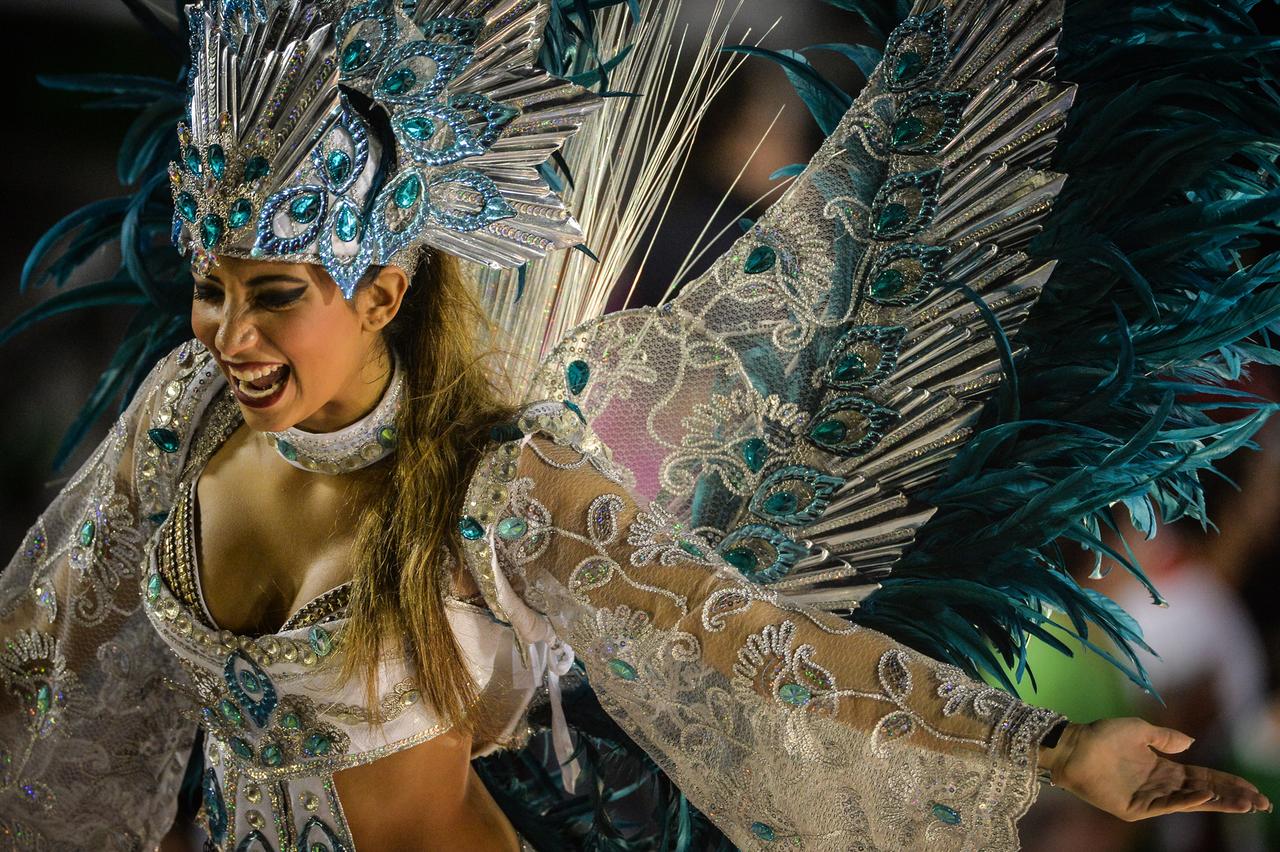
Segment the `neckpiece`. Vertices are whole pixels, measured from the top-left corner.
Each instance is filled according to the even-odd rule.
[[[401,367],[397,360],[389,385],[375,408],[359,420],[337,431],[328,433],[311,433],[294,427],[278,432],[265,432],[265,436],[288,463],[302,470],[330,475],[346,473],[373,465],[394,452],[397,440],[396,419],[401,403],[404,379]]]

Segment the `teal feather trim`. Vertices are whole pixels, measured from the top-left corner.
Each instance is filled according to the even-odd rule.
[[[1113,602],[1069,576],[1059,541],[1073,542],[1122,566],[1161,600],[1131,555],[1106,545],[1103,530],[1116,531],[1110,507],[1121,503],[1137,529],[1153,535],[1160,524],[1186,518],[1208,525],[1199,477],[1229,453],[1247,446],[1277,404],[1222,385],[1241,377],[1250,363],[1280,364],[1272,334],[1280,328],[1280,252],[1259,257],[1259,242],[1280,232],[1280,92],[1280,39],[1262,35],[1249,16],[1254,2],[1113,4],[1102,0],[1068,0],[1058,60],[1059,77],[1080,86],[1052,166],[1070,176],[1032,252],[1060,261],[1036,309],[1014,342],[1026,350],[1000,404],[988,406],[982,429],[960,453],[939,485],[924,498],[939,510],[918,536],[915,548],[851,617],[921,650],[1017,689],[1006,671],[1024,674],[1029,636],[1070,654],[1055,634],[1075,635],[1147,690],[1151,687],[1135,649],[1147,649],[1136,621]],[[859,15],[879,40],[907,13],[906,4],[825,0]],[[804,78],[796,87],[821,127],[843,96]],[[862,66],[877,48],[848,47],[839,51]],[[795,53],[772,55],[796,81]],[[1046,618],[1048,607],[1066,614],[1070,629]],[[1094,641],[1100,633],[1118,650],[1113,654]]]

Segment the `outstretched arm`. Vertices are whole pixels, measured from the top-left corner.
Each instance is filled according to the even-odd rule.
[[[802,605],[744,579],[701,540],[633,497],[624,472],[607,461],[570,411],[550,404],[520,423],[527,436],[504,444],[481,466],[461,525],[481,587],[496,601],[503,585],[542,614],[582,660],[602,705],[733,841],[746,849],[788,839],[806,848],[844,848],[856,838],[887,848],[1016,848],[1015,822],[1035,798],[1038,760],[1053,773],[1055,782],[1121,817],[1133,818],[1189,808],[1245,809],[1267,805],[1260,797],[1246,801],[1244,782],[1165,761],[1146,748],[1153,729],[1138,720],[1068,728],[1055,749],[1040,749],[1041,738],[1062,717],[1019,701],[871,631]]]

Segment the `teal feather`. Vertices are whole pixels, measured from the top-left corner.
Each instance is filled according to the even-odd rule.
[[[1069,0],[1058,64],[1060,77],[1081,86],[1053,166],[1071,175],[1033,251],[1060,262],[1040,303],[1015,342],[1027,350],[1019,363],[1021,420],[1001,423],[994,409],[927,500],[940,508],[906,559],[853,617],[931,654],[1001,679],[980,647],[995,647],[1005,665],[1019,665],[1027,635],[1036,635],[1041,603],[1068,613],[1071,632],[1146,688],[1150,686],[1133,650],[1144,647],[1137,623],[1112,602],[1069,576],[1057,540],[1071,539],[1125,567],[1159,597],[1126,548],[1104,544],[1101,529],[1114,529],[1109,507],[1118,500],[1145,535],[1180,517],[1208,525],[1199,478],[1228,453],[1247,447],[1276,404],[1220,385],[1255,363],[1280,363],[1270,332],[1280,321],[1279,253],[1249,263],[1242,255],[1277,233],[1280,136],[1280,98],[1275,91],[1280,40],[1261,35],[1248,15],[1252,2],[1117,4],[1095,0]],[[857,12],[881,39],[888,30],[884,4],[831,0],[831,5]],[[922,624],[921,615],[950,600],[965,600],[965,618]],[[953,586],[980,583],[994,592],[983,604]],[[1098,629],[1120,649],[1112,655],[1086,637]],[[1225,410],[1228,420],[1210,420],[1208,411]]]
[[[130,281],[118,279],[83,285],[72,290],[54,295],[22,313],[0,332],[0,346],[21,332],[55,316],[80,310],[120,304],[143,304],[147,300]]]
[[[834,131],[840,119],[852,104],[852,98],[841,89],[825,79],[800,53],[788,50],[776,51],[748,45],[735,45],[723,48],[724,52],[741,54],[766,58],[778,64],[784,71],[817,122],[824,135],[828,135]]]

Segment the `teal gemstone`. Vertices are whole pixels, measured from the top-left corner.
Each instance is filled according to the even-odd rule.
[[[246,669],[240,672],[239,677],[240,684],[245,691],[249,693],[257,693],[262,691],[262,684],[260,679],[254,671]]]
[[[917,51],[904,51],[898,58],[893,70],[893,77],[895,82],[901,83],[919,74],[924,64],[923,58]]]
[[[741,452],[745,462],[752,472],[760,472],[769,454],[769,449],[763,440],[757,437],[751,438],[744,442]]]
[[[357,216],[352,207],[343,205],[338,211],[336,223],[335,232],[339,239],[344,242],[351,242],[357,238],[359,222]]]
[[[197,148],[193,146],[189,146],[185,149],[184,156],[184,162],[190,172],[194,175],[199,176],[202,172],[202,163],[200,154]]]
[[[528,530],[528,524],[523,518],[515,517],[509,517],[501,520],[498,525],[497,530],[497,534],[505,540],[516,540],[524,536]]]
[[[405,67],[397,70],[387,77],[382,87],[386,93],[397,96],[405,94],[412,90],[417,84],[418,80],[416,73],[411,68]]]
[[[958,825],[961,821],[961,815],[954,809],[944,804],[939,803],[935,803],[931,809],[933,816],[940,821],[949,825]]]
[[[200,227],[201,233],[201,241],[204,248],[212,250],[220,243],[225,231],[225,226],[221,217],[214,214],[209,214],[202,219]]]
[[[36,692],[35,708],[38,715],[42,716],[49,712],[52,704],[52,690],[48,684],[41,683]]]
[[[832,377],[836,380],[842,382],[853,382],[864,378],[868,372],[866,361],[859,355],[855,353],[848,353],[839,361],[833,370]]]
[[[196,200],[189,192],[180,192],[176,199],[176,207],[182,218],[189,222],[194,222],[198,214],[198,205]]]
[[[576,396],[582,393],[588,383],[590,376],[590,368],[586,361],[575,360],[566,367],[566,380],[568,389],[571,394]]]
[[[910,114],[900,119],[893,125],[891,133],[893,144],[897,146],[907,145],[918,141],[925,131],[925,123],[918,118]]]
[[[222,699],[219,703],[219,711],[222,717],[227,721],[240,726],[243,722],[243,716],[240,710],[233,702],[227,699]]]
[[[484,537],[484,529],[477,520],[469,516],[464,516],[459,523],[459,529],[462,536],[468,540],[475,541]]]
[[[767,824],[760,822],[753,822],[750,827],[752,834],[759,839],[766,842],[772,842],[776,840],[776,833],[774,829]]]
[[[584,425],[587,422],[586,417],[579,406],[571,401],[567,400],[562,400],[564,407],[573,413]]]
[[[781,491],[771,495],[763,502],[763,507],[769,514],[777,516],[788,515],[794,513],[798,506],[798,500],[795,494],[788,491]]]
[[[334,184],[342,184],[352,175],[353,163],[351,156],[343,150],[332,150],[325,158],[326,171],[330,181]]]
[[[792,706],[799,707],[806,705],[812,699],[812,694],[809,689],[799,684],[793,683],[788,683],[779,688],[778,695],[781,700],[785,703]]]
[[[268,743],[261,749],[261,758],[264,765],[271,767],[278,767],[283,761],[283,753],[280,747],[274,743]]]
[[[908,219],[908,210],[902,203],[892,202],[883,207],[877,219],[876,226],[877,234],[895,230],[905,225]]]
[[[248,760],[253,758],[253,752],[251,746],[242,738],[236,737],[231,740],[230,744],[234,752],[242,758]]]
[[[229,226],[233,229],[238,229],[243,227],[251,221],[254,211],[252,203],[246,199],[239,199],[231,206],[228,216],[228,220]]]
[[[292,219],[301,224],[308,224],[314,221],[319,216],[321,205],[321,197],[316,193],[304,193],[293,200],[289,206],[289,212]]]
[[[147,582],[147,591],[148,599],[153,602],[160,598],[162,587],[162,582],[159,573],[150,575]]]
[[[174,430],[166,428],[153,428],[148,431],[148,436],[153,443],[165,453],[170,454],[177,452],[180,446],[180,437]]]
[[[220,180],[225,176],[227,164],[227,157],[225,151],[221,145],[215,144],[209,147],[207,154],[207,161],[211,174],[215,179]]]
[[[505,423],[494,426],[490,429],[490,436],[491,440],[498,443],[505,443],[520,440],[524,434],[516,424],[512,423]]]
[[[403,182],[396,190],[393,197],[395,205],[401,209],[408,209],[417,203],[421,195],[422,186],[421,181],[417,176],[413,175]]]
[[[757,568],[758,564],[758,558],[755,552],[749,548],[739,547],[729,550],[723,554],[724,560],[744,574],[754,573]]]
[[[749,256],[743,270],[748,274],[757,274],[765,272],[773,268],[776,262],[776,252],[771,246],[763,245],[753,250]]]
[[[318,656],[324,657],[329,655],[333,649],[333,642],[332,637],[328,631],[321,627],[317,626],[309,630],[308,639],[309,643]]]
[[[415,117],[403,121],[401,125],[404,131],[411,137],[419,141],[423,141],[429,139],[434,135],[436,130],[434,122],[430,119],[426,117]]]
[[[303,745],[303,751],[309,756],[317,756],[328,754],[332,746],[332,742],[328,736],[320,733],[313,733],[304,740]]]
[[[848,427],[843,421],[832,419],[820,423],[811,430],[810,434],[818,442],[829,445],[837,444],[845,438],[848,432]]]
[[[631,681],[637,679],[637,673],[634,667],[625,661],[617,658],[609,660],[608,667],[613,675],[624,680]]]
[[[89,547],[93,543],[96,533],[96,524],[91,518],[84,521],[79,530],[78,537],[79,542],[82,547]]]
[[[684,551],[695,557],[700,559],[705,557],[705,554],[703,550],[691,542],[687,541],[681,541],[678,546]]]
[[[885,268],[872,283],[870,289],[871,295],[876,298],[891,298],[899,295],[905,285],[906,280],[905,276],[901,271],[891,268]]]
[[[297,730],[301,728],[301,718],[295,713],[290,712],[282,715],[280,719],[281,726],[287,729],[293,730]]]
[[[389,425],[381,427],[377,434],[378,443],[385,449],[394,449],[397,443],[398,437],[398,433],[396,427]]]
[[[165,510],[160,512],[154,513],[148,516],[148,520],[157,525],[162,524],[167,518],[169,513]]]
[[[346,73],[350,73],[366,65],[372,56],[372,47],[367,40],[355,39],[343,49],[340,59],[341,70]]]
[[[289,461],[296,461],[297,457],[296,449],[289,443],[283,439],[277,439],[277,450],[282,457]]]
[[[244,170],[244,181],[247,183],[259,180],[269,175],[271,170],[270,162],[265,157],[259,156],[255,156],[247,161]]]

